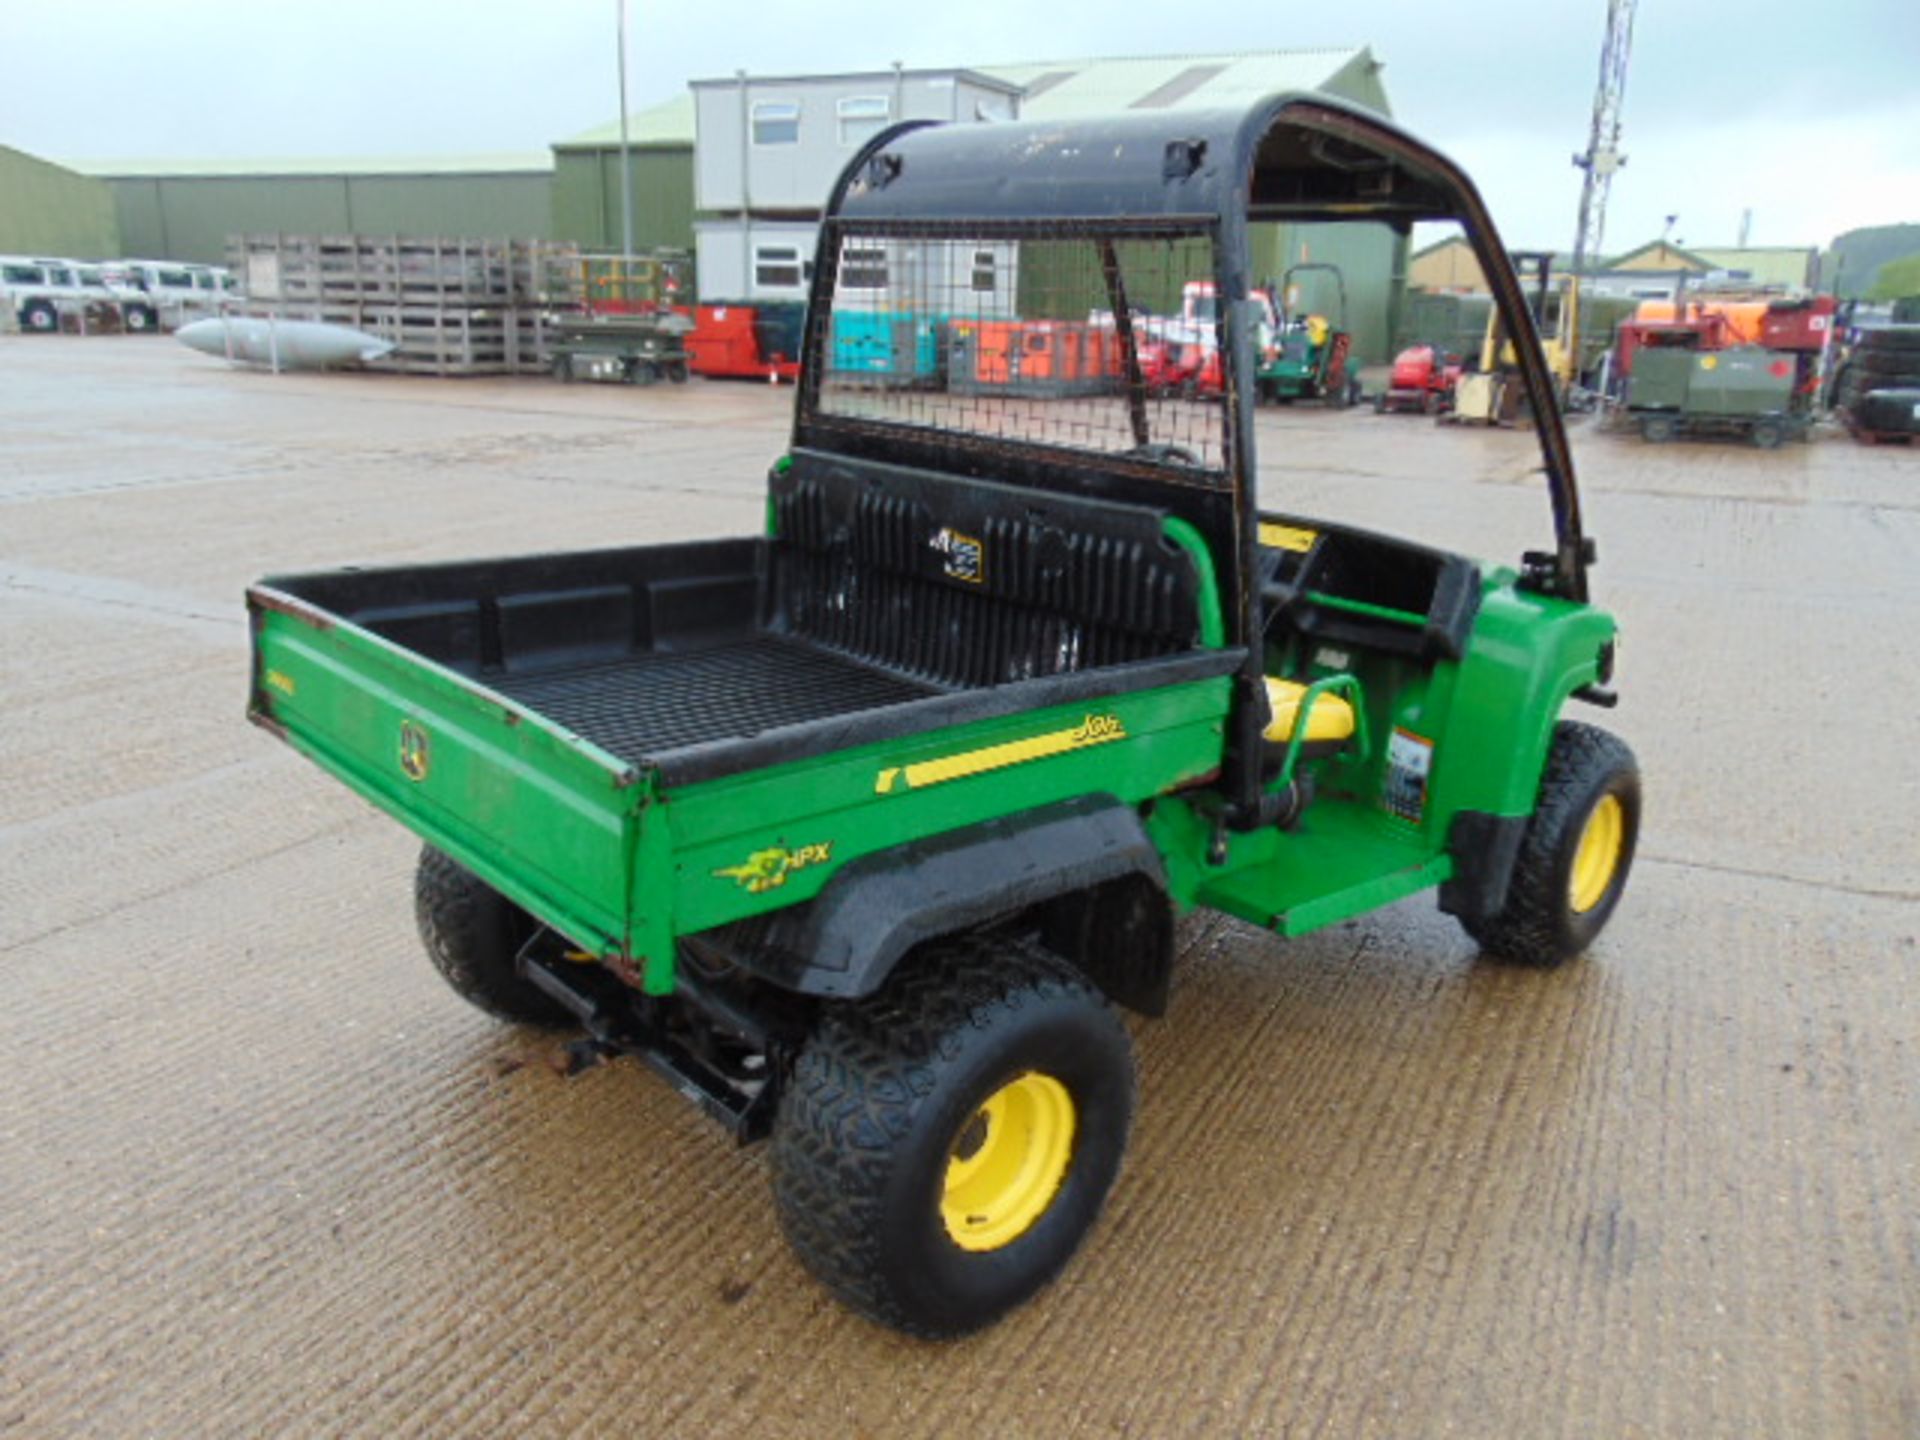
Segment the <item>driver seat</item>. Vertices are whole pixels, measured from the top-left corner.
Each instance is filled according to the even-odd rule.
[[[1355,735],[1354,706],[1346,696],[1323,690],[1314,700],[1306,716],[1300,751],[1302,758],[1315,758],[1337,752]],[[1308,687],[1306,682],[1268,675],[1264,679],[1270,717],[1261,735],[1272,757],[1278,760],[1294,736],[1296,727],[1301,723],[1300,708]]]

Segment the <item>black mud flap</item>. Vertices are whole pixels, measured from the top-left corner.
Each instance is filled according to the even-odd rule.
[[[1441,911],[1469,920],[1491,918],[1504,907],[1514,868],[1529,817],[1503,817],[1475,811],[1463,811],[1455,815],[1448,836],[1448,851],[1454,862],[1454,875],[1440,886],[1438,902]]]

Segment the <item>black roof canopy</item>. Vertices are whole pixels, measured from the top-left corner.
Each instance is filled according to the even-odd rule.
[[[837,227],[913,225],[991,226],[1053,221],[1097,225],[1177,222],[1207,226],[1218,238],[1218,290],[1228,301],[1244,299],[1252,285],[1247,225],[1265,221],[1382,222],[1404,233],[1417,221],[1457,221],[1463,226],[1488,282],[1534,415],[1556,532],[1547,585],[1570,598],[1585,600],[1588,554],[1569,447],[1536,329],[1518,278],[1484,203],[1463,169],[1371,109],[1317,93],[1272,95],[1244,109],[1138,110],[1073,119],[981,124],[903,123],[875,138],[847,166],[828,201],[813,295],[816,310],[829,307],[834,260],[827,243]],[[1238,584],[1247,585],[1256,499],[1251,360],[1224,307],[1221,350],[1229,357],[1228,412],[1232,507],[1237,514]],[[820,366],[809,361],[796,418],[796,442],[805,443]],[[1102,481],[1069,477],[1063,483],[1100,488]],[[1217,533],[1219,516],[1195,516]]]
[[[1316,94],[1286,94],[1244,110],[1129,111],[1070,120],[902,127],[883,139],[831,207],[830,214],[852,220],[1139,218],[1162,216],[1388,220],[1404,227],[1416,220],[1461,218],[1460,201],[1445,177],[1456,168],[1370,111]],[[1387,154],[1360,136],[1359,128],[1393,135],[1403,143]]]

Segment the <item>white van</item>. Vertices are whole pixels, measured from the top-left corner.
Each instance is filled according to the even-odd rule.
[[[105,291],[119,307],[123,329],[131,333],[150,333],[159,328],[159,310],[142,288],[110,264],[96,264],[81,262],[70,265],[82,289],[88,292],[90,298],[97,298],[94,292]]]
[[[133,330],[152,330],[157,324],[157,311],[137,291],[110,284],[99,266],[61,259],[0,255],[0,301],[13,308],[21,329],[36,333],[51,333],[60,329],[62,313],[75,313]]]
[[[138,288],[158,313],[162,327],[172,331],[188,321],[219,313],[238,296],[231,275],[224,268],[185,262],[129,259],[105,268],[121,273],[125,282]]]

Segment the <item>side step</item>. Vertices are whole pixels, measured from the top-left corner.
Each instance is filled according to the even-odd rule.
[[[741,1145],[764,1138],[770,1128],[778,1090],[770,1078],[743,1084],[692,1052],[658,1022],[662,1003],[639,996],[597,964],[558,958],[558,938],[544,928],[528,941],[516,958],[517,969],[530,983],[578,1017],[588,1034],[577,1046],[585,1048],[587,1062],[619,1055],[634,1056],[670,1082],[679,1092],[732,1132]]]

